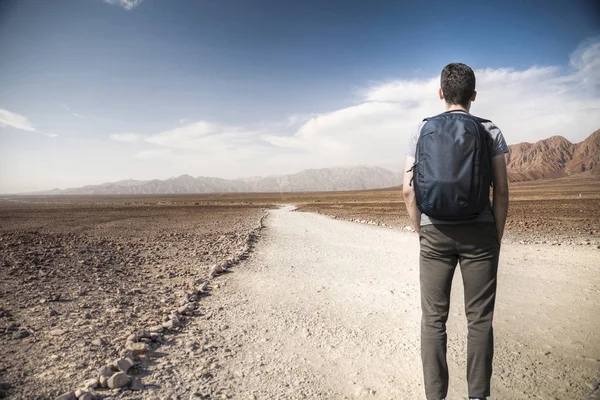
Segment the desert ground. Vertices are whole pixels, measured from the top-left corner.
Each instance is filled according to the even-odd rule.
[[[254,399],[353,399],[424,399],[419,354],[418,237],[410,230],[399,188],[354,192],[113,197],[5,197],[0,202],[0,396],[17,399],[74,399],[76,389],[80,398],[205,399],[219,398]],[[512,184],[510,216],[502,251],[495,325],[496,349],[491,399],[600,399],[600,317],[600,182],[585,178]],[[465,365],[466,329],[460,275],[457,268],[449,326],[450,399],[466,398]],[[103,382],[115,388],[96,387]]]

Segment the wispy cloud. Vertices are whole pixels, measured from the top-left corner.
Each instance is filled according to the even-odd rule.
[[[17,129],[35,132],[35,129],[26,117],[22,115],[15,113],[9,111],[4,109],[0,109],[0,126],[9,126]]]
[[[493,120],[503,131],[509,143],[539,140],[554,135],[562,135],[574,141],[581,140],[600,127],[600,55],[600,39],[595,39],[585,43],[571,55],[569,69],[555,66],[533,67],[523,70],[507,68],[476,70],[478,96],[472,107],[472,113]],[[270,134],[263,137],[275,146],[301,151],[303,161],[321,165],[325,163],[342,164],[371,163],[401,163],[406,149],[408,137],[413,134],[416,126],[423,118],[441,112],[443,105],[437,96],[439,76],[418,80],[395,80],[376,83],[360,91],[358,104],[332,112],[315,116],[304,123],[291,135]]]
[[[579,80],[587,89],[598,90],[600,85],[600,37],[586,40],[573,52],[570,58],[570,64],[577,73],[575,78]]]
[[[205,152],[209,152],[213,153],[220,150],[237,149],[243,147],[250,148],[259,145],[268,145],[267,142],[261,139],[262,132],[244,129],[240,127],[231,126],[205,121],[198,121],[155,134],[145,135],[130,132],[109,135],[110,138],[116,141],[129,143],[138,142],[142,142],[164,148],[186,151]]]
[[[129,133],[123,133],[113,134],[109,135],[111,139],[115,140],[116,141],[130,143],[136,142],[141,140],[145,137],[144,136],[136,133],[132,133],[128,132]]]
[[[137,159],[160,159],[180,165],[189,172],[203,170],[212,172],[216,176],[283,173],[295,171],[305,168],[360,164],[397,165],[402,164],[409,137],[424,117],[435,115],[443,110],[443,104],[437,96],[439,75],[428,79],[414,80],[395,80],[376,83],[358,92],[357,104],[327,113],[303,114],[293,115],[278,124],[264,124],[258,129],[201,121],[181,125],[160,133],[145,135],[132,133],[111,135],[112,139],[123,142],[137,142],[150,149],[138,149]],[[600,68],[600,39],[587,42],[571,54],[569,67],[537,66],[522,70],[508,68],[476,70],[478,97],[472,108],[473,113],[493,120],[503,131],[509,143],[538,140],[554,135],[562,135],[573,141],[581,140],[600,127],[600,81],[597,72]]]
[[[310,113],[305,114],[293,114],[287,117],[287,119],[285,125],[287,127],[298,126],[296,125],[302,124],[306,122],[312,118],[317,116],[319,114],[312,113]]]
[[[4,109],[0,109],[0,127],[11,127],[16,129],[34,132],[38,133],[38,134],[53,138],[59,136],[56,134],[46,133],[38,130],[31,124],[27,117]]]
[[[68,105],[64,103],[58,103],[60,107],[67,111],[68,112],[72,115],[79,118],[84,118],[84,116],[78,113],[74,112],[72,108]]]
[[[114,5],[117,5],[129,11],[140,5],[143,1],[144,0],[102,0],[106,3]]]

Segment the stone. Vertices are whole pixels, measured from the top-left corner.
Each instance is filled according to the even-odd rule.
[[[115,361],[115,366],[121,371],[127,373],[131,367],[133,367],[135,363],[134,362],[131,358],[127,357],[123,358],[121,358]]]
[[[60,336],[67,332],[65,331],[67,330],[59,329],[55,329],[51,331],[50,330],[50,335],[55,336]]]
[[[92,345],[100,347],[105,345],[106,343],[103,339],[99,338],[98,339],[94,339],[91,343]]]
[[[586,382],[586,384],[592,391],[596,391],[599,387],[599,383],[594,381],[590,381]]]
[[[161,325],[157,325],[150,328],[150,331],[154,333],[161,333],[163,332],[165,328]]]
[[[57,399],[54,400],[77,400],[77,398],[73,392],[69,392],[62,394],[55,398]]]
[[[150,338],[151,336],[151,332],[146,330],[139,330],[127,336],[127,341],[133,342],[137,342],[144,338]]]
[[[178,308],[177,312],[183,315],[191,314],[193,311],[189,304],[186,304]]]
[[[18,330],[13,332],[11,336],[12,338],[13,339],[20,339],[28,337],[30,335],[28,331],[24,329],[20,329]]]
[[[181,324],[179,320],[180,319],[174,318],[171,319],[163,323],[162,326],[166,329],[173,329],[180,326]]]
[[[209,270],[209,275],[212,279],[213,278],[218,274],[224,272],[224,270],[221,264],[215,264],[211,266]]]
[[[99,371],[99,375],[102,376],[107,377],[107,378],[112,376],[114,372],[112,366],[104,365],[106,366],[101,367]]]
[[[107,385],[108,377],[101,375],[100,375],[98,379],[99,381],[99,387],[103,387],[104,388],[108,387]]]
[[[133,355],[132,351],[126,348],[124,348],[119,351],[119,355],[121,358],[132,357],[133,357]]]
[[[126,345],[126,350],[132,351],[131,352],[133,356],[149,352],[150,351],[150,347],[148,344],[139,342],[131,343],[133,342],[128,342]]]
[[[94,389],[101,385],[100,384],[97,378],[92,378],[94,379],[90,379],[86,382],[85,387],[89,389]]]
[[[79,398],[80,397],[86,393],[88,392],[82,389],[79,389],[74,392],[75,397]]]
[[[109,378],[107,384],[110,389],[114,389],[121,388],[127,386],[130,382],[130,378],[123,372],[117,372]]]
[[[91,393],[87,392],[86,393],[79,397],[78,400],[93,400],[93,395]]]

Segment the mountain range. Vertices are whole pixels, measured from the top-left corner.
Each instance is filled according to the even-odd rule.
[[[37,194],[91,194],[95,195],[108,194],[169,194],[202,193],[253,192],[283,192],[355,190],[381,188],[397,186],[401,183],[402,174],[385,168],[373,166],[358,166],[354,167],[313,169],[304,170],[294,174],[276,176],[243,178],[231,180],[211,177],[193,177],[189,175],[184,175],[164,180],[157,179],[144,181],[128,180],[61,190],[55,189]]]
[[[67,189],[54,189],[36,194],[86,194],[90,195],[127,194],[172,194],[195,193],[258,192],[332,191],[372,189],[400,186],[403,172],[375,166],[358,166],[354,167],[313,169],[304,170],[294,174],[276,176],[229,179],[185,175],[164,180],[127,180]],[[509,152],[507,156],[507,165],[510,182],[516,182],[543,179],[550,179],[580,174],[600,175],[600,129],[581,142],[573,144],[563,137],[555,136],[533,143],[521,143],[509,146]]]
[[[584,173],[595,175],[600,175],[600,128],[582,142],[573,144],[562,136],[555,136],[533,143],[521,143],[509,146],[509,154],[507,158],[507,166],[510,180],[514,182],[557,178]]]

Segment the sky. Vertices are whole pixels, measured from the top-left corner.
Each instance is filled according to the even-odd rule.
[[[127,179],[164,179],[184,174],[230,178],[294,173],[309,168],[362,165],[402,166],[408,140],[421,120],[444,110],[437,94],[441,69],[450,62],[464,62],[476,71],[478,96],[470,112],[496,122],[508,143],[533,142],[558,134],[578,143],[600,127],[600,3],[596,1],[483,1],[296,0],[0,0],[0,194],[73,187]]]

